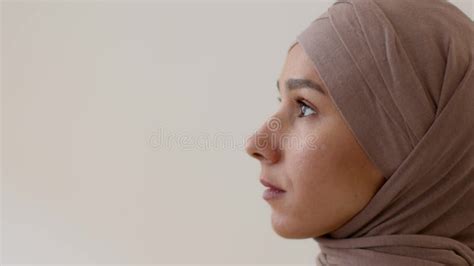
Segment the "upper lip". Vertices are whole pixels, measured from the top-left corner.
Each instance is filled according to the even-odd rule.
[[[271,183],[265,179],[264,178],[260,178],[260,182],[266,187],[267,187],[279,190],[284,191],[283,189]]]

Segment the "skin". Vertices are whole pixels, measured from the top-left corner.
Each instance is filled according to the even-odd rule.
[[[296,43],[288,53],[278,81],[281,100],[279,108],[247,141],[245,149],[248,154],[258,160],[261,165],[261,177],[286,191],[280,198],[268,200],[272,210],[271,219],[273,230],[279,235],[285,238],[297,239],[317,237],[331,232],[342,226],[363,209],[385,181],[381,173],[369,159],[345,122],[331,98],[327,89],[321,80],[311,61],[300,45]],[[285,86],[286,79],[305,78],[320,84],[326,94],[322,94],[313,89],[306,87],[290,90]],[[296,101],[300,98],[308,107],[303,106]],[[293,141],[282,141],[286,138]]]

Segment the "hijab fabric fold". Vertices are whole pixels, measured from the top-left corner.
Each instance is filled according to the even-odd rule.
[[[316,259],[316,265],[474,265],[474,64],[474,25],[471,19],[449,2],[441,0],[338,0],[299,34],[290,48],[298,42],[312,61],[330,95],[358,142],[369,158],[381,171],[386,181],[365,207],[350,220],[333,232],[314,238],[321,250]]]

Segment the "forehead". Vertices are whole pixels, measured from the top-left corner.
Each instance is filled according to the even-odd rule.
[[[302,78],[311,79],[316,81],[320,81],[319,75],[314,68],[314,66],[310,58],[308,57],[299,43],[295,44],[289,51],[286,57],[282,70],[280,74],[280,80],[282,81],[291,78]]]

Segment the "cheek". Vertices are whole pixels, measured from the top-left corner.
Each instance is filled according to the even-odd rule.
[[[293,150],[288,156],[288,176],[292,185],[290,193],[284,209],[288,211],[285,216],[296,228],[310,232],[315,235],[328,230],[338,221],[338,213],[341,213],[339,206],[336,206],[337,202],[344,201],[336,180],[333,176],[338,174],[333,162],[335,154],[329,150],[330,146],[327,139],[320,137],[317,142],[317,147],[313,149],[309,149]]]
[[[302,145],[301,149],[295,149],[287,150],[286,155],[287,155],[286,170],[292,186],[295,203],[305,208],[309,208],[315,204],[321,207],[321,204],[330,204],[336,199],[342,200],[349,195],[347,191],[351,189],[348,174],[353,167],[350,161],[354,161],[351,157],[353,153],[354,145],[347,136],[345,128],[332,124],[325,128],[332,129],[324,131],[323,128],[317,132],[311,142],[306,141],[306,145]]]
[[[308,146],[308,142],[298,149],[292,149],[287,152],[287,172],[297,197],[299,195],[303,196],[307,194],[315,194],[310,192],[313,191],[319,187],[324,183],[331,171],[331,157],[327,150],[328,148],[326,139],[322,137],[318,137],[317,139],[312,140]]]
[[[304,236],[319,235],[329,232],[340,226],[361,209],[365,202],[357,197],[357,193],[365,191],[360,187],[361,183],[358,179],[366,174],[358,172],[364,164],[360,158],[361,151],[357,142],[342,120],[334,118],[324,120],[324,122],[310,128],[298,128],[297,140],[305,140],[304,144],[284,150],[282,156],[288,191],[287,199],[274,206],[273,220],[275,228],[288,234]],[[308,134],[302,133],[314,132],[314,138],[309,138],[313,141],[308,142]]]

